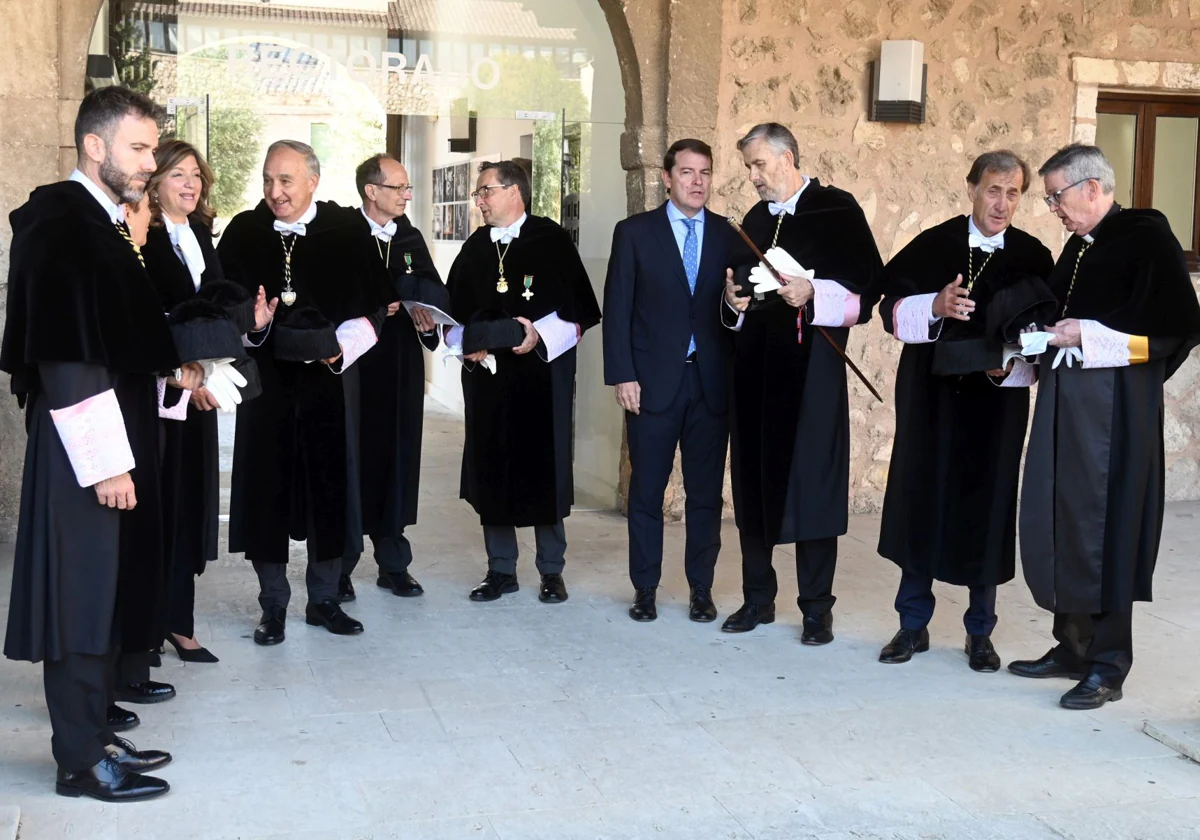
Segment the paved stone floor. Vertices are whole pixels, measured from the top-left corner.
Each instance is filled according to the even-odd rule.
[[[529,556],[521,562],[522,591],[491,605],[465,599],[485,567],[477,521],[456,495],[461,426],[453,417],[429,408],[421,522],[411,532],[426,597],[407,601],[375,587],[367,560],[356,578],[360,599],[349,609],[368,629],[361,637],[337,638],[302,623],[302,595],[293,603],[286,644],[264,650],[249,640],[257,613],[253,573],[242,560],[224,556],[198,581],[199,636],[222,658],[219,665],[184,665],[170,652],[156,676],[179,687],[177,700],[144,708],[135,744],[172,750],[171,794],[154,802],[117,807],[55,796],[39,668],[0,661],[0,812],[19,806],[22,838],[169,838],[173,840],[330,840],[711,838],[725,840],[1000,838],[1200,838],[1200,767],[1142,733],[1143,721],[1195,723],[1200,714],[1194,650],[1200,637],[1200,571],[1196,559],[1200,504],[1169,509],[1155,601],[1136,610],[1137,661],[1123,701],[1095,713],[1063,712],[1055,703],[1068,684],[972,673],[962,653],[961,593],[941,588],[931,651],[900,667],[874,661],[897,624],[890,605],[898,572],[874,553],[877,517],[856,517],[841,545],[835,644],[819,649],[801,647],[790,552],[778,551],[784,593],[778,623],[738,637],[687,621],[681,526],[668,527],[668,565],[656,624],[635,624],[626,617],[625,520],[612,513],[577,513],[568,520],[570,601],[561,605],[539,604]],[[1004,659],[1039,655],[1049,647],[1050,623],[1018,582],[1002,589],[996,643]],[[716,593],[722,616],[740,604],[738,560],[735,547],[721,556]],[[295,591],[302,592],[302,564],[291,567]],[[0,561],[5,600],[11,555]],[[726,546],[737,546],[734,529],[726,526]]]

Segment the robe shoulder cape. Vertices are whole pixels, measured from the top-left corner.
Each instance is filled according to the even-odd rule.
[[[508,351],[496,352],[497,370],[494,375],[480,365],[461,372],[467,424],[459,495],[474,507],[484,525],[551,525],[569,514],[573,498],[571,458],[573,439],[572,417],[576,354],[574,347],[548,364],[535,352],[518,356]],[[483,319],[524,317],[533,322],[554,312],[564,321],[577,323],[584,331],[600,322],[600,311],[592,285],[569,234],[550,219],[529,215],[508,249],[491,241],[489,227],[480,228],[467,240],[451,269],[448,281],[453,318],[464,324]],[[508,292],[498,293],[499,253],[503,253]],[[523,298],[526,280],[533,297]]]
[[[771,545],[837,536],[847,532],[850,427],[845,363],[816,328],[807,322],[798,342],[797,310],[778,298],[748,312],[736,338],[731,405],[732,478],[737,526]],[[869,322],[883,269],[870,228],[853,195],[813,179],[801,195],[794,216],[786,214],[781,224],[762,201],[748,212],[742,226],[762,252],[768,250],[778,226],[778,244],[819,279],[833,280],[861,297],[858,324]],[[739,238],[730,259],[741,272],[758,261]],[[825,328],[844,349],[851,329]]]
[[[1111,329],[1146,338],[1147,362],[1127,366],[1089,369],[1050,366],[1055,350],[1042,357],[1041,373],[1026,461],[1020,516],[1020,542],[1023,572],[1037,604],[1050,611],[1091,613],[1130,610],[1133,601],[1150,601],[1164,511],[1163,385],[1200,341],[1200,310],[1181,249],[1164,216],[1153,210],[1114,210],[1091,231],[1095,242],[1079,257],[1085,241],[1073,236],[1064,248],[1050,279],[1064,317],[1094,320]]]
[[[439,344],[438,331],[426,336],[420,335],[404,307],[383,322],[378,345],[359,361],[361,378],[370,385],[362,389],[361,444],[364,455],[361,470],[363,530],[374,537],[401,537],[405,527],[417,522],[425,384],[425,360],[423,349],[436,350]],[[397,230],[389,245],[369,236],[373,255],[385,260],[395,291],[401,300],[428,304],[448,313],[450,309],[449,293],[436,268],[423,237],[405,215],[395,219]],[[358,208],[347,211],[368,234],[370,227]]]
[[[150,281],[131,248],[90,193],[79,183],[63,182],[40,188],[10,218],[13,230],[5,329],[0,356],[0,368],[11,374],[14,394],[26,405],[27,439],[5,651],[9,659],[57,661],[69,653],[107,655],[118,611],[117,637],[126,649],[148,649],[153,643],[152,614],[162,566],[158,452],[156,375],[179,365],[167,325]],[[130,512],[101,507],[91,487],[80,487],[49,412],[111,389],[115,392],[136,466],[131,472],[139,504]]]
[[[322,561],[362,549],[358,479],[359,370],[356,363],[339,376],[323,364],[280,361],[274,358],[274,328],[259,347],[248,349],[258,366],[263,394],[238,409],[230,506],[230,552],[244,552],[248,560],[287,563],[289,538],[308,541],[309,556]],[[290,309],[313,308],[335,325],[357,318],[381,320],[384,308],[397,298],[386,270],[376,254],[369,233],[337,205],[318,201],[318,212],[303,236],[296,236],[292,254],[292,287],[298,296],[293,308],[280,303],[275,314],[276,323],[286,323]],[[282,237],[273,227],[274,216],[263,202],[232,219],[217,249],[226,277],[254,293],[263,285],[269,300],[282,294],[284,253]]]
[[[933,373],[936,344],[906,344],[901,353],[895,387],[896,427],[880,528],[879,553],[907,571],[957,585],[999,585],[1014,577],[1018,473],[1028,418],[1029,388],[1000,388],[983,372],[944,376]],[[1012,226],[1005,230],[1004,247],[989,255],[977,248],[968,256],[968,217],[959,215],[920,234],[886,265],[880,315],[888,332],[894,332],[893,312],[904,297],[938,292],[960,274],[968,282],[970,263],[977,274],[971,297],[977,306],[969,321],[944,320],[937,341],[951,343],[960,335],[970,342],[983,340],[1002,348],[998,337],[986,334],[990,306],[997,292],[1049,276],[1054,261],[1048,249],[1032,236]]]

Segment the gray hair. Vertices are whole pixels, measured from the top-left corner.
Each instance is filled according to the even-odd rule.
[[[308,144],[298,141],[285,139],[273,142],[268,148],[267,153],[268,158],[277,151],[287,149],[298,153],[304,156],[309,175],[315,177],[320,177],[320,163],[313,147]]]
[[[969,184],[977,187],[988,172],[1004,174],[1020,170],[1022,178],[1021,193],[1025,193],[1029,188],[1031,179],[1029,165],[1011,150],[1003,149],[984,153],[975,160],[966,178]]]
[[[800,169],[798,143],[792,132],[786,127],[778,123],[770,122],[756,125],[737,143],[737,151],[743,151],[745,147],[755,140],[762,139],[779,153],[790,152],[793,158],[793,164],[796,169]]]
[[[1115,175],[1113,167],[1098,147],[1084,144],[1070,144],[1055,152],[1042,166],[1038,171],[1039,176],[1044,176],[1052,172],[1061,171],[1065,179],[1070,183],[1092,180],[1098,181],[1104,194],[1109,195],[1115,191]]]

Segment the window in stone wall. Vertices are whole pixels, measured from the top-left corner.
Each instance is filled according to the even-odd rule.
[[[1189,266],[1193,271],[1200,270],[1200,98],[1187,97],[1101,93],[1098,100],[1096,142],[1113,164],[1116,174],[1116,201],[1125,206],[1155,208],[1164,213],[1187,255]]]

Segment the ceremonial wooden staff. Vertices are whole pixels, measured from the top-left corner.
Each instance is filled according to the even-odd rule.
[[[824,337],[843,360],[849,369],[858,376],[860,380],[877,400],[883,403],[883,398],[838,343],[821,325],[815,325],[820,334]],[[728,220],[730,224],[739,234],[755,255],[782,286],[788,284],[781,274],[769,261],[737,221],[730,217]]]

